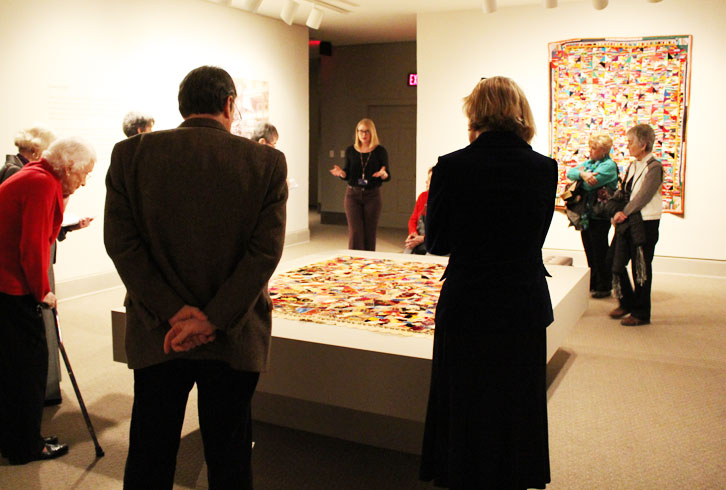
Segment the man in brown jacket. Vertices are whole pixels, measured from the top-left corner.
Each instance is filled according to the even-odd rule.
[[[106,181],[107,189],[104,236],[106,249],[126,287],[126,350],[129,367],[134,370],[134,399],[124,489],[172,489],[176,458],[188,394],[195,382],[198,390],[199,420],[208,470],[209,488],[252,488],[250,403],[260,372],[267,368],[271,326],[271,302],[266,285],[279,261],[283,248],[287,194],[285,157],[281,152],[230,133],[235,110],[236,89],[228,72],[216,67],[204,66],[191,71],[179,85],[179,108],[184,121],[177,129],[141,134],[115,144]]]

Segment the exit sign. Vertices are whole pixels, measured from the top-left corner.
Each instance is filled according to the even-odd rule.
[[[418,75],[415,73],[409,73],[408,76],[408,86],[417,86],[418,84]]]

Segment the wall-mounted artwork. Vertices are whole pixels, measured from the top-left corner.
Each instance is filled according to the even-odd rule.
[[[559,179],[558,196],[568,183],[565,174],[568,169],[585,161],[589,157],[588,138],[592,133],[606,132],[613,138],[613,149],[611,155],[622,173],[632,159],[627,150],[626,130],[639,123],[649,124],[655,129],[656,139],[653,154],[662,162],[664,171],[663,198],[664,213],[684,214],[685,159],[686,153],[686,128],[689,94],[692,35],[617,39],[579,39],[550,43],[550,149],[552,157],[559,162]]]
[[[262,123],[269,122],[269,83],[265,81],[250,80],[235,78],[234,81],[237,92],[236,106],[238,111],[232,125],[232,133],[243,137],[250,138],[257,127]]]

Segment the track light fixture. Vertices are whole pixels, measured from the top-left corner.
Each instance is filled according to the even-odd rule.
[[[311,10],[306,22],[306,25],[312,29],[318,30],[320,26],[324,16],[323,10],[314,5]]]
[[[493,13],[497,10],[496,0],[483,0],[482,7],[483,12],[488,14]]]
[[[242,0],[241,7],[243,9],[252,13],[256,13],[259,8],[262,2],[262,0]]]
[[[543,0],[543,3],[544,7],[549,9],[551,8],[555,8],[559,5],[558,4],[557,0]]]
[[[601,10],[607,7],[608,3],[608,0],[592,0],[593,7],[597,10]]]
[[[282,10],[280,14],[280,18],[289,25],[292,25],[296,11],[297,11],[300,5],[298,1],[292,0],[285,0]]]

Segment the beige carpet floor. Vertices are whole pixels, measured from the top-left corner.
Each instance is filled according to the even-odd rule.
[[[606,316],[615,303],[613,299],[591,300],[587,311],[550,364],[549,412],[552,479],[549,490],[636,489],[726,489],[726,279],[655,272],[652,325],[628,329]],[[106,457],[97,459],[68,377],[62,381],[63,404],[44,410],[44,434],[56,434],[71,445],[71,452],[61,459],[15,467],[0,458],[0,489],[121,489],[133,392],[132,374],[126,366],[112,361],[110,309],[122,304],[124,289],[116,288],[81,297],[62,300],[59,307],[65,346]],[[389,490],[431,488],[417,481],[417,457],[257,423],[255,427],[255,480],[257,490],[338,489],[379,489]],[[178,461],[175,489],[206,488],[196,412],[196,393],[191,393]],[[286,248],[285,259],[322,251],[346,248],[346,227],[311,223],[311,243]],[[395,252],[401,249],[405,230],[381,229],[379,236],[378,251]]]

